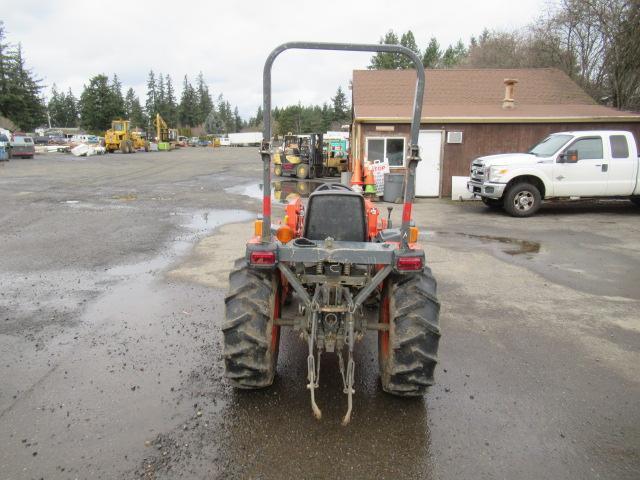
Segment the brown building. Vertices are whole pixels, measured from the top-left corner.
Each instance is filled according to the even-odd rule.
[[[416,193],[420,196],[450,196],[452,176],[468,176],[470,161],[482,155],[524,151],[552,132],[573,130],[612,129],[632,131],[639,139],[640,131],[640,115],[599,105],[563,72],[552,68],[537,69],[448,69],[426,70],[426,83],[419,142],[422,161],[419,166],[416,178]],[[351,143],[352,157],[361,161],[388,158],[392,171],[403,171],[409,139],[409,132],[416,78],[413,70],[356,70],[353,75],[352,100],[354,120]]]

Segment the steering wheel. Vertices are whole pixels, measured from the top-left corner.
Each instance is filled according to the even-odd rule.
[[[339,183],[323,183],[323,184],[316,188],[315,191],[341,190],[352,191],[354,190],[350,187]]]

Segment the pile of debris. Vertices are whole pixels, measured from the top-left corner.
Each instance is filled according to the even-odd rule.
[[[106,153],[106,148],[98,144],[91,144],[81,143],[78,144],[70,150],[73,155],[77,157],[100,155]]]

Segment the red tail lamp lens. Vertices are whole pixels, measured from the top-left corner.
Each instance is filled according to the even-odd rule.
[[[276,263],[276,256],[275,252],[271,251],[255,251],[250,253],[250,263],[254,265],[272,265]]]
[[[422,257],[399,257],[397,260],[397,269],[403,271],[420,271],[423,267],[423,261]]]

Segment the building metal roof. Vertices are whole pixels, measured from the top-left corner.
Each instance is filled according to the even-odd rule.
[[[583,90],[563,72],[554,68],[508,69],[425,69],[426,83],[422,115],[423,122],[457,122],[461,123],[482,122],[573,122],[597,121],[640,122],[640,114],[599,105]],[[414,70],[356,70],[353,74],[353,104],[355,121],[360,121],[401,123],[410,121],[416,78]],[[506,79],[516,79],[513,108],[502,108]]]

